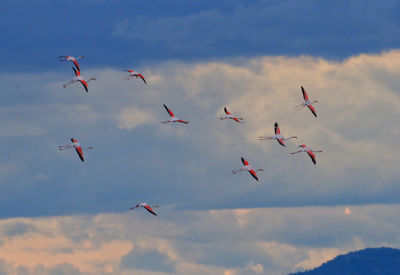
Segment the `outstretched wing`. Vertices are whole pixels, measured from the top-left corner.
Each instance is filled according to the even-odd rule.
[[[82,150],[81,146],[74,146],[77,153],[82,162],[84,162],[83,150]]]
[[[311,105],[306,106],[308,107],[315,117],[317,117],[316,111],[315,110],[313,106]]]
[[[149,205],[144,206],[145,209],[152,214],[156,216],[157,216],[157,215]]]
[[[167,111],[170,116],[173,117],[174,117],[174,115],[170,109],[164,104],[163,105]]]
[[[279,138],[278,140],[277,138],[278,143],[283,146],[285,147],[285,144],[283,138]]]
[[[80,71],[80,68],[78,62],[75,60],[73,60],[73,62],[77,69]]]
[[[242,156],[241,158],[242,162],[245,166],[250,164],[247,162],[249,161],[245,160]]]
[[[274,126],[275,134],[278,135],[280,134],[280,129],[277,122],[275,122]]]
[[[73,67],[72,68],[74,72],[77,77],[80,76],[80,71],[76,69]]]
[[[313,152],[309,151],[307,151],[307,153],[310,157],[312,161],[314,164],[315,165],[316,165],[316,161],[315,154]]]
[[[258,177],[254,170],[252,169],[250,170],[249,171],[249,172],[253,178],[257,180],[258,182]]]
[[[139,74],[137,75],[143,80],[145,84],[147,84],[145,78],[144,79],[143,75]]]
[[[301,87],[302,91],[304,100],[307,101],[309,100],[307,93],[303,87],[302,85]]]
[[[231,113],[226,109],[228,108],[224,107],[224,110],[227,115],[231,115]]]
[[[87,93],[88,91],[88,85],[85,80],[80,80],[80,82],[83,86],[85,89]]]

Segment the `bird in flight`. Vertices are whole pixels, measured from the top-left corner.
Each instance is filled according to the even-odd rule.
[[[97,80],[93,77],[92,77],[86,81],[85,81],[84,77],[80,74],[80,71],[74,68],[72,68],[75,74],[75,75],[74,79],[64,84],[63,85],[64,89],[65,88],[77,82],[80,82],[83,86],[86,91],[87,93],[88,91],[88,82],[92,80]]]
[[[307,93],[303,87],[302,85],[301,88],[303,96],[304,102],[301,104],[297,106],[294,107],[298,109],[296,110],[299,110],[307,106],[316,118],[317,116],[315,109],[312,105],[314,103],[319,102],[317,101],[310,101],[308,96]]]
[[[78,155],[82,162],[84,162],[84,158],[83,151],[93,149],[93,147],[90,147],[82,148],[80,144],[75,138],[71,138],[72,145],[69,145],[59,146],[58,149],[61,150],[69,149],[74,148],[76,151]]]
[[[273,136],[269,136],[265,137],[261,136],[258,138],[261,140],[267,140],[276,139],[280,145],[285,146],[285,141],[294,138],[298,139],[297,138],[296,136],[288,137],[289,138],[284,138],[281,134],[279,126],[277,122],[276,121],[274,125],[275,135]]]
[[[140,203],[135,206],[130,208],[132,210],[136,208],[141,207],[145,208],[147,211],[156,216],[158,215],[153,211],[153,210],[151,206],[150,206],[145,202],[141,203]],[[160,206],[153,206],[153,208],[157,208]]]
[[[130,73],[129,74],[129,75],[123,78],[127,80],[127,81],[129,80],[133,78],[133,77],[138,78],[138,77],[142,79],[145,84],[147,83],[143,75],[132,70],[123,70]]]
[[[59,61],[65,62],[69,61],[73,62],[73,63],[76,67],[79,71],[80,69],[79,65],[77,61],[77,60],[82,58],[85,56],[80,56],[76,58],[72,56],[59,56]]]
[[[164,104],[163,105],[164,107],[170,116],[170,119],[167,121],[162,122],[163,124],[177,122],[187,124],[189,123],[189,121],[185,121],[177,118],[169,108]]]
[[[261,169],[254,170],[250,164],[249,164],[247,160],[245,160],[242,156],[241,159],[244,166],[243,167],[236,170],[232,170],[233,175],[234,174],[245,171],[248,171],[252,177],[258,181],[258,177],[256,173],[256,172],[260,171],[264,171],[265,170]]]
[[[240,123],[244,123],[245,122],[240,121],[244,119],[240,117],[238,118],[239,117],[235,117],[226,109],[228,108],[224,107],[224,112],[225,110],[226,116],[224,117],[219,118],[222,120],[227,119],[231,119],[235,121]]]
[[[300,150],[296,152],[292,152],[291,154],[295,154],[303,152],[305,152],[309,155],[311,159],[315,166],[316,164],[316,157],[314,153],[319,153],[323,151],[321,150],[315,151],[310,149],[304,144],[297,146],[303,148],[301,149]]]

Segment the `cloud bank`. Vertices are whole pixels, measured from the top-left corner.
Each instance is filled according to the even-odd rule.
[[[376,55],[360,55],[338,62],[304,56],[296,57],[267,57],[252,59],[236,59],[229,62],[181,63],[164,63],[141,70],[150,84],[145,85],[139,81],[122,81],[123,73],[112,69],[101,69],[84,72],[84,76],[95,75],[98,80],[90,83],[87,95],[77,83],[65,90],[60,85],[71,77],[67,65],[64,73],[25,75],[2,74],[0,78],[7,88],[3,105],[0,109],[2,126],[5,130],[0,138],[8,145],[0,159],[0,167],[2,171],[1,194],[8,194],[0,202],[3,209],[11,209],[2,216],[58,215],[65,213],[93,213],[124,210],[133,203],[145,200],[191,209],[207,209],[288,206],[343,205],[382,203],[397,203],[399,168],[397,140],[400,135],[396,122],[400,115],[399,85],[400,51],[391,51]],[[70,137],[75,137],[85,146],[94,146],[95,150],[86,152],[86,163],[80,163],[72,151],[56,151],[57,145],[68,144]],[[299,140],[289,140],[286,149],[273,141],[259,141],[257,136],[273,134],[273,122],[279,122],[283,135],[297,135]],[[240,167],[242,155],[255,167],[265,169],[257,183],[247,174],[232,175],[230,171]],[[302,102],[300,85],[306,88],[311,99],[320,101],[315,105],[318,115],[317,119],[307,110],[296,111],[293,106]],[[317,155],[317,163],[315,167],[306,155],[289,155],[302,143],[324,152]],[[179,118],[191,121],[188,125],[163,125],[159,123],[169,118],[161,104],[169,106]],[[245,124],[219,120],[225,106],[233,113],[244,117]],[[32,201],[32,205],[27,206],[26,197]]]
[[[160,208],[158,217],[149,216],[145,211],[115,214],[100,214],[93,216],[71,216],[40,218],[14,218],[0,221],[0,234],[2,241],[0,245],[0,270],[7,274],[200,274],[283,274],[298,270],[313,268],[341,253],[372,246],[388,245],[399,247],[398,221],[392,218],[400,210],[398,206],[371,205],[351,207],[353,214],[344,214],[345,207],[314,207],[191,211],[177,211],[166,208]]]

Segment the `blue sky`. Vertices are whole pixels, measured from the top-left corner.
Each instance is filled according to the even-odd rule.
[[[96,56],[86,66],[124,67],[133,64],[143,66],[167,60],[211,60],[241,56],[284,55],[296,56],[304,54],[334,59],[341,59],[360,53],[377,53],[381,51],[396,48],[400,41],[397,34],[399,30],[398,1],[331,1],[327,3],[320,1],[253,1],[247,2],[230,0],[220,1],[155,1],[149,3],[141,1],[59,1],[55,3],[46,1],[24,1],[23,3],[6,0],[1,6],[2,45],[3,59],[1,70],[14,70],[43,71],[56,68],[53,58],[66,52],[76,55]]]
[[[9,241],[0,245],[0,271],[8,272],[21,268],[28,274],[49,274],[63,271],[70,274],[129,274],[131,270],[147,274],[280,274],[313,267],[343,252],[370,246],[386,245],[400,247],[397,225],[392,219],[398,209],[399,195],[398,125],[400,105],[398,88],[400,84],[399,15],[400,1],[282,1],[135,1],[6,1],[0,7],[1,44],[0,81],[0,141],[3,146],[0,161],[0,235]],[[77,83],[64,89],[62,85],[73,78],[72,64],[57,61],[59,55],[86,56],[79,61],[84,78],[94,76],[97,80],[89,83],[89,94]],[[272,141],[259,141],[258,136],[272,135],[274,122],[279,122],[283,135],[298,136],[298,140],[289,140],[285,148]],[[94,150],[85,152],[85,162],[81,163],[74,151],[58,151],[57,146],[68,144],[73,136],[84,146],[93,146]],[[231,170],[241,167],[240,157],[244,157],[256,168],[263,168],[258,184],[246,173],[232,175]],[[307,110],[296,111],[293,107],[301,103],[301,84],[308,90],[311,100],[316,100],[317,119]],[[144,211],[127,212],[130,207],[142,201],[160,205],[157,217],[148,216]],[[314,166],[306,154],[290,155],[302,142],[316,150],[323,150]],[[179,118],[191,121],[188,125],[164,125],[159,122],[169,119],[163,104],[171,108]],[[123,69],[133,69],[144,74],[148,84],[135,79],[125,82]],[[234,114],[245,118],[245,125],[220,119],[225,106]],[[26,239],[37,255],[28,254],[24,247]],[[47,256],[56,249],[60,258]],[[78,259],[93,259],[93,266]],[[118,251],[113,257],[103,251]],[[156,258],[159,265],[149,264]]]

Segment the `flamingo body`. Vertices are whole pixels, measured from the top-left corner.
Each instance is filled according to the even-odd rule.
[[[234,116],[228,111],[226,107],[224,107],[224,111],[226,114],[226,116],[224,117],[219,118],[222,120],[227,119],[231,119],[239,123],[245,123],[240,120],[243,120],[243,118],[239,118]]]
[[[130,209],[132,210],[139,207],[142,207],[152,214],[156,216],[157,216],[157,215],[152,208],[152,207],[147,204],[148,203],[142,202],[144,203],[140,203],[135,206],[136,207],[131,207]],[[159,207],[157,206],[152,206],[155,207]]]
[[[299,151],[291,153],[291,154],[295,154],[303,152],[307,153],[308,155],[311,159],[314,165],[316,165],[316,157],[314,153],[319,153],[323,151],[321,150],[315,151],[310,149],[304,144],[297,146],[302,148]]]
[[[123,70],[130,73],[129,74],[129,75],[123,78],[127,80],[127,81],[133,78],[133,77],[138,78],[138,77],[141,78],[144,83],[147,84],[147,83],[144,77],[141,73],[138,73],[132,70]]]
[[[242,157],[241,156],[241,160],[244,166],[243,167],[236,170],[233,170],[232,173],[235,174],[244,171],[248,171],[252,177],[258,181],[259,180],[257,175],[256,172],[259,171],[263,171],[263,169],[260,169],[254,170],[250,164],[249,164],[247,160]]]
[[[93,147],[89,147],[83,148],[82,147],[78,141],[74,138],[71,138],[72,145],[69,145],[59,146],[58,149],[61,150],[69,149],[74,148],[79,157],[82,162],[84,162],[84,156],[83,151],[86,150],[93,149]]]
[[[285,141],[290,139],[293,138],[298,138],[295,136],[291,136],[293,137],[286,138],[281,135],[281,132],[279,126],[277,122],[275,122],[274,127],[275,135],[271,136],[265,137],[260,136],[259,139],[262,140],[268,140],[273,139],[277,140],[277,141],[280,145],[285,147]]]
[[[72,70],[73,69],[75,76],[73,80],[72,80],[67,83],[63,84],[64,89],[65,88],[75,83],[76,82],[80,82],[84,88],[87,93],[88,91],[88,82],[92,80],[97,80],[93,77],[92,77],[86,81],[85,80],[83,76],[81,75],[80,71],[76,69],[73,66]]]
[[[168,123],[175,123],[175,122],[187,124],[189,123],[189,121],[185,121],[180,119],[176,117],[170,109],[164,104],[163,105],[164,107],[168,113],[170,117],[171,118],[167,121],[162,122],[163,124]]]
[[[297,106],[294,106],[299,110],[305,107],[308,107],[309,109],[316,118],[317,116],[316,111],[314,107],[313,108],[312,104],[319,101],[310,101],[307,93],[303,86],[301,86],[301,88],[303,96],[304,102],[301,104]]]
[[[59,56],[58,58],[63,62],[67,61],[71,61],[79,71],[80,69],[80,67],[77,61],[79,59],[84,57],[82,56],[80,56],[76,58],[72,56]]]

